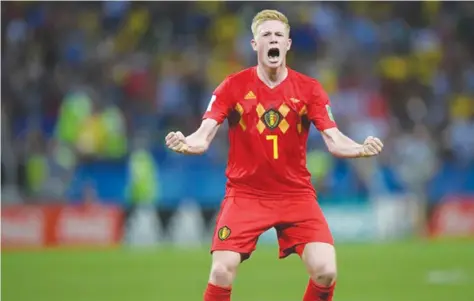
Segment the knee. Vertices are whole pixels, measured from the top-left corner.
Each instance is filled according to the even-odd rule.
[[[334,247],[331,245],[323,243],[311,243],[306,245],[302,257],[303,261],[304,261],[310,276],[313,281],[317,284],[324,286],[330,286],[336,280],[337,274],[336,255]]]
[[[337,277],[337,270],[335,264],[321,262],[317,262],[313,264],[311,264],[308,268],[308,269],[311,279],[315,282],[320,285],[326,286],[330,286],[333,282],[334,283]]]
[[[230,264],[227,264],[223,262],[214,262],[211,269],[210,278],[210,282],[216,285],[225,287],[226,286],[230,286],[232,283],[235,277],[236,273],[236,269],[237,267]]]

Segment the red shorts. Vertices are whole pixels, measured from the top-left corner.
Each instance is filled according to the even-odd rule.
[[[314,196],[296,198],[284,198],[277,200],[268,200],[256,198],[238,197],[226,197],[221,205],[220,211],[217,217],[216,226],[213,237],[211,252],[218,250],[234,251],[242,254],[243,260],[247,259],[255,249],[259,236],[264,232],[273,227],[276,229],[279,246],[279,257],[284,258],[293,253],[301,254],[306,243],[315,242],[334,243],[333,238],[321,209]]]

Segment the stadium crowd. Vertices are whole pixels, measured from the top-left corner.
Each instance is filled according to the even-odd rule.
[[[169,199],[169,205],[184,197],[218,200],[222,194],[223,174],[226,157],[226,135],[222,130],[208,154],[201,157],[184,158],[164,150],[163,139],[165,132],[178,129],[188,134],[197,127],[214,88],[229,74],[255,64],[256,59],[249,42],[252,37],[249,25],[254,13],[269,6],[268,2],[108,2],[2,2],[2,186],[5,200],[99,199],[103,201]],[[358,141],[369,135],[379,136],[385,143],[387,149],[378,160],[341,161],[329,156],[317,131],[311,131],[308,154],[308,167],[313,174],[316,187],[323,196],[345,197],[411,191],[431,201],[440,201],[445,193],[474,193],[474,3],[430,2],[274,2],[271,6],[284,12],[290,19],[293,44],[289,57],[289,67],[319,79],[330,96],[336,120],[343,131]]]

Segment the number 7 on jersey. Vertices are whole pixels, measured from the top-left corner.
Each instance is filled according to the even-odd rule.
[[[273,157],[274,159],[278,159],[279,155],[278,150],[278,136],[276,135],[267,135],[266,138],[266,140],[274,142],[273,143]]]

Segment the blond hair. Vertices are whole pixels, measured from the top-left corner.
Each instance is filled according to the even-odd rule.
[[[290,28],[289,22],[286,16],[282,13],[276,10],[270,10],[266,9],[268,10],[263,10],[256,14],[252,22],[251,29],[254,36],[255,37],[257,33],[257,30],[258,26],[262,24],[263,22],[273,20],[280,21],[286,25],[289,34]]]

